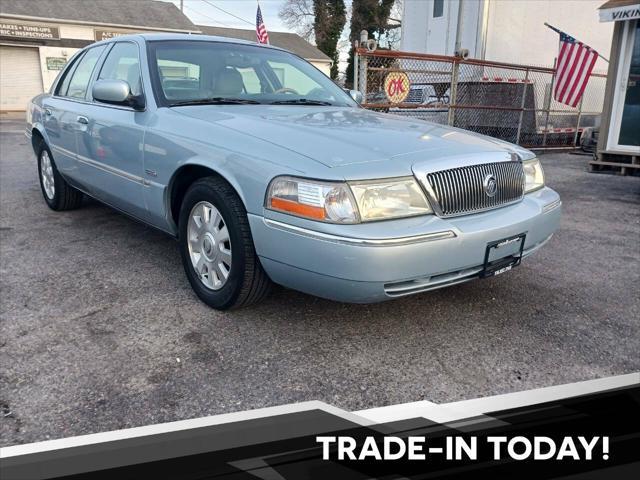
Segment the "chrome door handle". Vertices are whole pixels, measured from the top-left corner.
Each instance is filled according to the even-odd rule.
[[[87,117],[82,116],[78,116],[77,118],[77,122],[81,124],[87,125],[89,122]]]
[[[50,116],[52,115],[52,111],[48,108],[46,108],[45,107],[44,112],[46,116]]]

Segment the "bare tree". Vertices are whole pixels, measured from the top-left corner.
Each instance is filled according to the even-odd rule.
[[[287,27],[291,29],[310,42],[314,40],[314,15],[313,0],[287,0],[279,11],[279,17]]]

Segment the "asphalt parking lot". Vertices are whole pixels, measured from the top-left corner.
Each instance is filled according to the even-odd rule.
[[[320,400],[351,410],[426,399],[435,402],[447,402],[640,371],[640,178],[586,173],[587,157],[557,153],[541,156],[549,185],[561,193],[565,207],[561,228],[548,245],[512,272],[492,279],[464,284],[438,291],[371,306],[338,304],[278,287],[263,305],[221,314],[204,306],[192,292],[181,268],[176,241],[90,200],[79,210],[56,214],[45,206],[37,181],[36,164],[20,118],[2,115],[0,122],[0,405],[0,442],[2,446],[309,400]]]

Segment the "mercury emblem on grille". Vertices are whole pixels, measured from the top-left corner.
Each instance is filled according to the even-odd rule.
[[[497,191],[497,181],[494,174],[491,173],[486,175],[484,179],[483,184],[484,189],[487,196],[492,197],[496,195]]]

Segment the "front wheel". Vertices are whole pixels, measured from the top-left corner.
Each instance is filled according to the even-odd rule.
[[[244,205],[232,187],[222,179],[217,177],[207,177],[194,182],[188,190],[181,205],[179,225],[180,251],[185,272],[194,291],[203,302],[216,309],[223,310],[250,305],[263,299],[268,293],[271,283],[260,263],[255,250]]]

